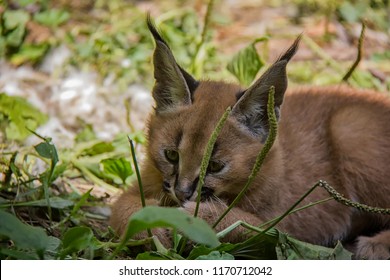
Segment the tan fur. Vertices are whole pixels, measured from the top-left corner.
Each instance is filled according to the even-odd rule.
[[[285,94],[282,107],[277,139],[258,175],[243,199],[225,218],[215,230],[221,230],[241,219],[256,226],[283,213],[320,179],[325,180],[346,197],[371,206],[390,207],[390,177],[388,173],[390,165],[390,99],[383,94],[369,91],[360,91],[346,87],[313,87],[290,91]],[[193,184],[199,175],[200,163],[208,140],[217,122],[227,107],[235,105],[241,88],[236,85],[219,82],[204,81],[199,83],[193,95],[191,104],[180,104],[169,110],[158,111],[158,107],[151,117],[149,124],[147,154],[141,173],[148,205],[180,206],[190,213],[194,212],[196,192],[187,200],[178,199],[178,194]],[[288,216],[277,228],[301,240],[327,246],[333,246],[339,240],[354,250],[355,258],[384,259],[390,258],[390,216],[369,214],[341,205],[333,200]],[[261,141],[241,125],[237,118],[230,116],[219,137],[212,158],[227,163],[220,173],[206,175],[205,186],[213,191],[213,197],[201,203],[199,216],[211,224],[216,220],[245,184],[256,157],[263,145]],[[137,184],[123,194],[113,206],[111,224],[119,233],[123,233],[129,217],[140,208],[140,199]],[[180,159],[176,170],[164,157],[163,150],[167,148],[178,150]],[[316,189],[301,205],[327,198],[328,194],[322,189]],[[237,229],[226,237],[224,241],[238,241],[243,239],[242,229]],[[171,192],[164,191],[162,185],[165,180],[172,186]],[[161,235],[165,233],[155,231]]]

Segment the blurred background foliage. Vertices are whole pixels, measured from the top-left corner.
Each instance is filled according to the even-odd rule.
[[[254,36],[291,37],[303,32],[314,39],[319,45],[326,44],[333,40],[347,40],[351,43],[356,42],[358,25],[364,20],[374,36],[382,36],[382,51],[370,53],[369,61],[377,61],[388,58],[388,39],[390,26],[389,13],[389,1],[372,0],[322,1],[317,0],[265,1],[233,1],[215,1],[210,21],[211,25],[205,32],[205,38],[201,38],[207,1],[129,1],[118,0],[108,1],[91,0],[79,1],[16,0],[4,2],[1,17],[0,55],[16,66],[26,63],[39,64],[50,49],[64,45],[72,52],[68,60],[69,66],[98,71],[102,77],[113,76],[119,83],[126,84],[138,82],[151,85],[153,81],[146,74],[151,72],[150,59],[153,45],[145,25],[145,12],[150,11],[173,49],[175,55],[182,66],[200,77],[230,78],[226,70],[227,61],[239,45],[247,43],[242,39],[252,32]],[[267,52],[280,52],[283,45],[277,50],[264,47],[261,55],[268,59]],[[201,58],[197,57],[197,65],[193,66],[197,48],[203,42]],[[298,80],[309,82],[317,77],[303,74]],[[227,46],[219,43],[227,37],[236,41]],[[228,11],[229,5],[238,7],[237,11]],[[255,23],[258,23],[258,32],[253,30]],[[293,24],[292,32],[286,30]],[[228,3],[225,9],[224,2]]]

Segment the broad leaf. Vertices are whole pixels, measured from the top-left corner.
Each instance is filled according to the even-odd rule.
[[[241,50],[233,56],[232,60],[227,64],[227,70],[233,74],[237,78],[241,84],[245,86],[249,86],[254,80],[258,72],[264,65],[264,63],[260,56],[259,56],[255,47],[256,43],[267,40],[266,36],[261,38],[257,39],[252,43],[248,46]]]
[[[321,260],[326,260],[345,259],[350,260],[352,255],[351,253],[344,249],[339,242],[335,248],[329,248],[311,244],[303,242],[288,236],[280,232],[279,242],[276,248],[277,255],[278,259],[298,259]]]
[[[89,248],[97,248],[98,242],[94,236],[92,229],[84,226],[75,227],[70,229],[64,234],[62,242],[62,249],[61,256],[62,258],[67,255],[76,252],[76,253],[82,250]]]
[[[43,256],[43,253],[48,246],[51,242],[44,229],[39,227],[34,227],[23,223],[17,218],[13,215],[0,209],[0,235],[5,236],[12,240],[17,248],[24,249],[32,249],[36,251],[40,256]]]
[[[29,15],[27,12],[20,10],[5,10],[2,16],[2,21],[4,30],[3,33],[6,34],[5,39],[5,44],[12,47],[17,47],[21,45],[23,41],[26,29],[26,25],[29,19]]]
[[[56,164],[58,161],[59,160],[57,151],[55,145],[45,141],[46,142],[42,142],[34,147],[36,151],[37,151],[39,155],[45,158],[47,158],[51,160],[53,165],[57,165]]]
[[[211,228],[203,219],[195,218],[176,208],[165,208],[153,206],[149,206],[142,209],[131,216],[129,222],[123,243],[139,232],[149,228],[162,227],[166,227],[173,228],[181,232],[183,235],[196,242],[202,244],[212,247],[216,247],[220,244],[215,233]]]
[[[22,26],[26,25],[29,19],[29,14],[26,12],[22,10],[5,10],[3,16],[4,28],[7,30],[12,30],[18,27],[18,26]]]
[[[120,183],[124,184],[127,178],[133,174],[133,171],[129,161],[122,157],[123,158],[113,159],[114,158],[105,159],[100,162],[102,171],[104,174],[110,177],[114,180],[118,178],[122,181]]]
[[[0,259],[6,259],[4,258],[6,257],[3,258],[2,255],[6,256],[8,259],[25,260],[37,260],[39,259],[36,253],[30,251],[26,252],[27,251],[21,251],[17,249],[14,249],[0,248]]]
[[[21,97],[9,96],[4,93],[0,93],[0,115],[2,115],[8,123],[5,127],[5,131],[7,139],[12,140],[22,140],[28,136],[31,132],[27,128],[31,130],[35,130],[38,126],[46,122],[47,118],[46,116]]]

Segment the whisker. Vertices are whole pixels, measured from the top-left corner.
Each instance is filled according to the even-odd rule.
[[[245,194],[244,196],[247,201],[250,205],[254,211],[255,214],[257,210],[256,208],[249,197]]]

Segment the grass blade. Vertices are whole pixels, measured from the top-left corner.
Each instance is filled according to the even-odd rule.
[[[226,109],[226,110],[217,124],[216,127],[212,133],[210,138],[207,144],[206,150],[203,156],[201,163],[200,173],[199,176],[199,180],[196,188],[198,193],[196,207],[194,213],[194,217],[196,217],[198,213],[200,201],[201,199],[201,191],[204,184],[204,180],[206,175],[207,169],[211,156],[214,146],[218,136],[222,129],[231,111],[230,107]]]

